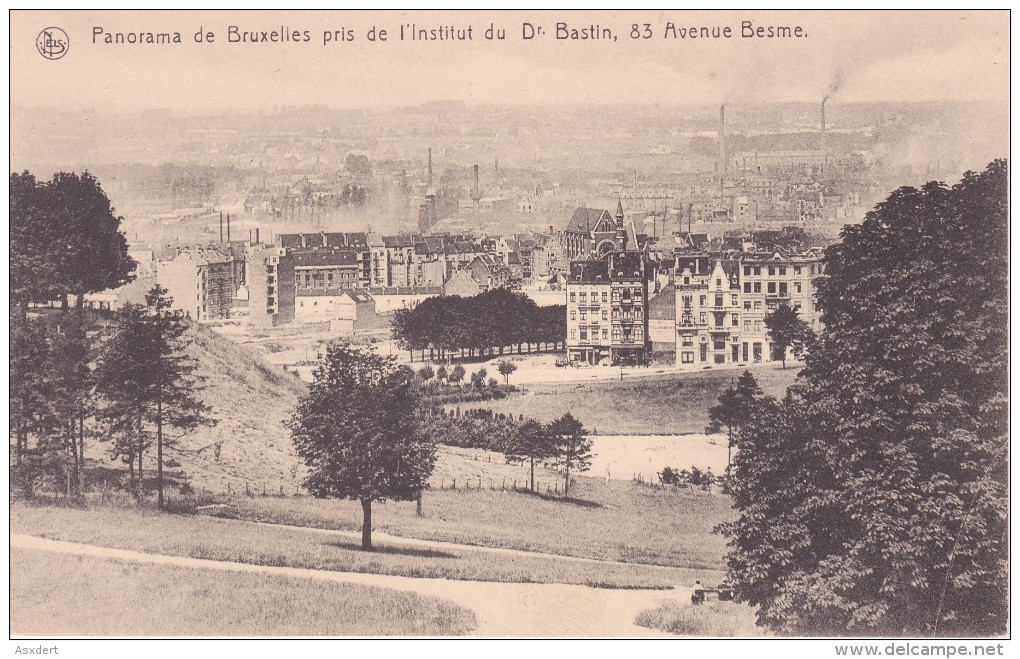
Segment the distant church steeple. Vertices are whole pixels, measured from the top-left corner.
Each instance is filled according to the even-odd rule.
[[[616,249],[623,252],[626,248],[627,238],[626,231],[624,227],[624,213],[622,205],[622,200],[618,198],[618,205],[615,216],[616,224]]]

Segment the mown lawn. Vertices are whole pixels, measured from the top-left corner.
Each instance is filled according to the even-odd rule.
[[[485,490],[428,490],[423,499],[425,517],[416,517],[414,502],[394,502],[374,506],[374,529],[399,536],[628,562],[671,566],[694,570],[724,570],[725,538],[712,532],[715,525],[735,518],[728,496],[699,491],[695,494],[656,489],[627,482],[579,477],[571,487],[571,498]],[[237,497],[230,500],[244,518],[292,525],[349,530],[360,530],[361,510],[358,502],[307,498]]]
[[[547,423],[568,411],[581,421],[588,430],[608,435],[679,434],[703,432],[708,421],[708,408],[716,403],[720,393],[739,377],[744,369],[725,369],[610,381],[573,384],[531,384],[522,392],[503,400],[462,404],[460,408],[488,408],[500,413],[527,416]],[[765,393],[781,399],[800,368],[794,365],[784,371],[779,364],[769,364],[750,369]]]
[[[150,565],[16,549],[11,549],[10,632],[18,636],[372,636],[387,635],[420,636],[459,635],[470,632],[476,625],[473,613],[441,599],[405,592],[354,584],[328,583],[276,575],[222,572],[162,565]]]
[[[361,551],[356,539],[240,521],[224,521],[201,516],[165,514],[129,508],[84,509],[17,503],[11,506],[11,531],[47,538],[152,553],[264,565],[449,579],[528,583],[560,583],[610,587],[663,588],[689,584],[705,575],[703,570],[666,569],[637,565],[595,564],[557,559],[553,557],[501,556],[477,550],[456,548],[442,549],[389,546],[379,539],[374,552]]]

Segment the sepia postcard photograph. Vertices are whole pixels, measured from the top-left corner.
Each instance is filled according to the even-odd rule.
[[[782,643],[783,656],[1006,656],[1010,641],[1009,432],[1009,11],[694,11],[690,10],[9,11],[9,653],[112,656],[223,654],[203,641],[363,639],[660,639],[647,650],[728,656]]]

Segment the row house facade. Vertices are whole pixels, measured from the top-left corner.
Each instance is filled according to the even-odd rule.
[[[612,251],[597,259],[571,262],[566,284],[567,298],[567,353],[569,362],[596,365],[625,365],[646,363],[651,353],[648,318],[648,285],[645,266],[645,255],[637,251]]]
[[[707,254],[689,254],[676,256],[675,277],[676,364],[697,369],[722,365],[743,365],[782,359],[770,342],[764,318],[783,303],[798,311],[800,317],[817,333],[821,328],[814,295],[817,279],[823,274],[824,264],[819,254],[791,255],[777,254],[746,254],[734,259],[714,257]]]

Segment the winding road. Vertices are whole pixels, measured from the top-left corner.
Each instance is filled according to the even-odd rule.
[[[53,540],[21,534],[10,534],[10,546],[15,548],[152,564],[160,564],[199,569],[277,574],[285,576],[382,587],[442,598],[474,612],[478,625],[472,635],[487,637],[618,637],[665,636],[661,632],[637,626],[633,622],[639,611],[655,607],[666,601],[689,601],[691,591],[688,587],[669,590],[614,590],[575,585],[506,583],[423,578],[258,565],[138,552]],[[408,541],[419,545],[429,541]],[[495,550],[501,552],[513,552],[517,550]]]

